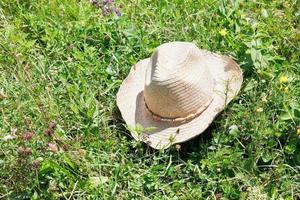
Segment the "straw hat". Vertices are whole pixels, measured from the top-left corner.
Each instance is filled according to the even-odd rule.
[[[235,96],[239,92],[243,79],[241,70],[237,63],[228,57],[209,52],[198,48],[195,44],[187,42],[169,42],[161,45],[156,49],[151,57],[140,61],[132,67],[128,76],[121,85],[117,94],[117,104],[121,112],[123,118],[127,124],[132,135],[136,139],[144,142],[156,149],[161,149],[166,148],[175,143],[180,143],[188,140],[200,134],[210,125],[213,120]],[[139,127],[144,127],[142,132]]]

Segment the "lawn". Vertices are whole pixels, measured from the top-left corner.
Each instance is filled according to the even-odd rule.
[[[300,0],[252,0],[118,0],[114,2],[97,0],[0,0],[0,199],[188,199],[300,199],[300,14]],[[240,93],[214,121],[207,131],[191,141],[159,151],[132,139],[116,105],[116,92],[134,63],[149,56],[158,45],[171,41],[193,41],[198,47],[233,57],[243,70],[244,80]]]

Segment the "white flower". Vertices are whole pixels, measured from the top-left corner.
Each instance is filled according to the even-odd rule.
[[[229,128],[229,134],[238,134],[239,133],[239,129],[237,125],[231,125]]]
[[[12,140],[16,138],[16,136],[9,134],[5,136],[1,139],[5,141]]]
[[[109,180],[108,177],[104,176],[101,176],[97,177],[90,177],[89,179],[89,183],[90,183],[92,187],[96,187],[102,184],[103,184]]]
[[[236,125],[231,125],[229,128],[230,131],[234,130],[238,130],[238,126]]]

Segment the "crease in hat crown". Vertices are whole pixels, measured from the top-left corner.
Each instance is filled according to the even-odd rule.
[[[209,105],[213,98],[214,82],[213,77],[210,73],[205,61],[207,59],[203,53],[201,55],[200,51],[195,44],[186,42],[173,42],[164,44],[158,47],[152,55],[146,70],[144,93],[144,99],[147,109],[155,116],[163,120],[167,120],[188,119],[197,115],[204,111]]]

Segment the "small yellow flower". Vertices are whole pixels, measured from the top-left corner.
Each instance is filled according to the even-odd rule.
[[[285,87],[284,90],[285,93],[287,93],[289,89],[287,88],[289,87]]]
[[[300,135],[300,127],[298,127],[297,130],[297,134]]]
[[[227,30],[225,29],[223,29],[219,31],[219,34],[224,37],[227,33]]]
[[[279,82],[282,84],[284,84],[288,82],[288,77],[286,76],[282,76],[279,78]]]
[[[263,112],[263,108],[259,107],[261,108],[257,108],[256,112]]]

